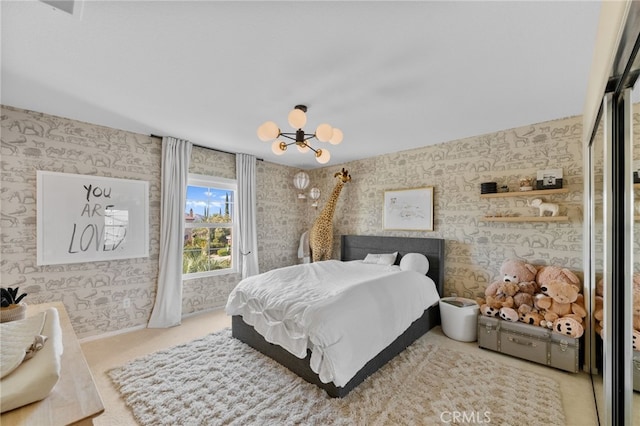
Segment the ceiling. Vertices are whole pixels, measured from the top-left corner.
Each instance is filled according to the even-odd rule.
[[[39,1],[6,1],[1,2],[2,35],[1,104],[42,112],[143,134],[166,135],[190,140],[195,144],[226,151],[249,153],[272,162],[305,169],[320,167],[311,153],[302,154],[291,148],[282,156],[272,154],[269,143],[259,141],[255,131],[263,121],[274,120],[284,133],[294,131],[287,123],[288,112],[297,104],[308,105],[306,133],[312,133],[318,124],[327,123],[343,130],[343,144],[330,147],[331,165],[575,115],[582,113],[597,29],[600,3],[595,1],[472,2],[292,1],[281,2],[215,1],[86,1],[77,3],[73,16]]]

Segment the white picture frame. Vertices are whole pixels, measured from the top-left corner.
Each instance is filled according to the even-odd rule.
[[[433,199],[434,190],[433,186],[426,187],[396,190],[387,190],[384,194],[383,221],[383,229],[388,230],[404,230],[427,231],[433,231]]]
[[[149,257],[149,183],[145,181],[43,171],[37,171],[37,265],[50,265],[146,257]]]

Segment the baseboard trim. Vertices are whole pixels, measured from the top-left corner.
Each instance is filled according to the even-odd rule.
[[[78,340],[80,344],[111,337],[130,332],[136,331],[147,328],[146,324],[141,325],[118,330],[106,332],[101,334],[89,336],[79,339]],[[191,317],[210,312],[220,310],[225,308],[223,307],[214,307],[182,315],[181,320],[183,320]]]
[[[107,332],[101,334],[89,336],[79,339],[80,344],[114,336],[139,330],[146,328],[146,325],[138,325],[140,326],[131,327],[123,329]]]

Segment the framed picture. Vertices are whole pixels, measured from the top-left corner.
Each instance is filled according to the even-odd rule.
[[[383,220],[383,229],[390,230],[408,230],[433,231],[433,187],[424,187],[421,188],[385,191],[384,197]]]
[[[542,170],[537,172],[536,189],[540,190],[549,189],[559,189],[563,187],[563,169],[550,169],[548,170]]]
[[[633,183],[640,183],[640,160],[634,160],[632,164],[633,164],[632,169],[633,167]]]
[[[43,171],[37,171],[37,265],[63,264],[145,257],[149,257],[149,184],[145,181]]]

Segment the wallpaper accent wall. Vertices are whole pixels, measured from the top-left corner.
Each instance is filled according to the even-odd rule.
[[[507,258],[519,258],[537,265],[563,265],[577,272],[582,272],[583,174],[581,117],[571,117],[444,143],[440,144],[327,167],[310,171],[311,180],[318,183],[322,193],[320,207],[324,204],[334,184],[332,175],[343,167],[349,170],[353,180],[344,188],[334,216],[334,231],[336,235],[353,234],[424,237],[446,238],[445,278],[445,295],[455,294],[471,298],[483,294],[485,287],[498,277],[500,264]],[[526,222],[518,223],[488,222],[481,220],[486,214],[499,212],[532,216],[538,211],[526,205],[529,198],[480,199],[480,182],[497,181],[499,186],[507,184],[512,192],[518,190],[520,177],[535,177],[538,170],[563,168],[564,184],[570,193],[541,197],[546,201],[560,203],[560,215],[569,215],[570,222]],[[434,231],[384,231],[382,224],[382,204],[385,190],[416,188],[434,186]],[[336,238],[333,256],[338,259],[340,241]]]
[[[583,187],[581,117],[570,117],[382,156],[310,170],[311,187],[316,186],[322,190],[318,209],[311,208],[311,201],[298,201],[292,180],[298,169],[261,161],[257,163],[257,192],[259,264],[261,272],[297,263],[297,251],[300,234],[309,228],[323,207],[335,184],[334,173],[345,166],[353,179],[343,189],[334,214],[334,235],[353,234],[442,237],[446,239],[445,293],[471,297],[482,293],[486,285],[497,278],[500,265],[505,258],[518,257],[536,264],[562,264],[577,272],[582,270],[582,220]],[[160,172],[161,142],[156,138],[2,105],[0,118],[1,138],[0,218],[1,232],[0,278],[2,286],[17,286],[29,293],[27,303],[62,300],[69,312],[74,327],[80,338],[146,325],[155,295],[159,238]],[[36,265],[36,169],[150,181],[150,258],[133,259],[40,267]],[[514,223],[494,223],[480,220],[488,212],[507,212],[531,215],[535,213],[525,198],[479,199],[480,182],[495,181],[517,191],[519,178],[535,176],[538,169],[562,168],[568,193],[543,198],[560,204],[561,214],[570,216],[570,222]],[[382,226],[382,203],[385,190],[434,186],[434,232],[383,231]],[[237,274],[184,281],[183,312],[187,314],[223,306],[231,289],[240,280]],[[233,155],[194,146],[191,164],[192,173],[235,178],[235,161]],[[339,257],[339,238],[335,238],[334,258]],[[123,298],[131,299],[131,308],[123,309]]]
[[[74,328],[80,338],[146,325],[154,301],[156,288],[159,234],[161,139],[2,105],[0,117],[1,138],[0,219],[1,233],[0,284],[5,287],[16,286],[28,294],[26,301],[32,304],[61,300],[67,309]],[[36,170],[43,170],[149,181],[150,233],[150,257],[112,261],[40,266],[36,265]],[[297,240],[304,211],[296,202],[291,180],[298,170],[260,161],[257,168],[259,197],[257,201],[259,234],[258,238],[261,271],[297,263]],[[183,292],[183,315],[223,306],[230,291],[240,279],[239,273],[185,281]],[[235,156],[194,146],[190,169],[192,173],[212,175],[235,179]],[[124,308],[122,301],[130,298],[130,308]]]

